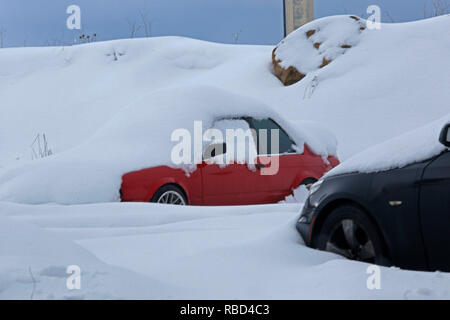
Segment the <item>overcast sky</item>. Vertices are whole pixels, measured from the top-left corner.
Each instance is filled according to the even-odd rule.
[[[219,42],[234,43],[233,33],[240,32],[238,42],[248,44],[276,44],[283,38],[283,23],[282,0],[0,0],[0,38],[3,34],[3,46],[39,46],[50,44],[71,43],[81,33],[89,34],[97,33],[99,40],[106,40],[130,37],[130,24],[141,24],[138,10],[146,10],[152,23],[152,36],[178,35]],[[363,15],[370,4],[378,4],[381,8],[383,13],[383,21],[405,22],[424,18],[424,6],[427,2],[430,11],[432,0],[315,0],[315,18],[332,15],[347,14]],[[67,16],[66,8],[73,3],[81,8],[81,31],[66,29]],[[137,36],[144,36],[144,28],[138,31]]]

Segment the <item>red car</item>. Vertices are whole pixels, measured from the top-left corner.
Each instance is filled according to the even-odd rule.
[[[210,164],[204,161],[197,165],[197,169],[188,176],[184,170],[163,166],[154,167],[128,173],[122,177],[121,196],[122,201],[165,203],[177,205],[206,205],[210,206],[225,205],[241,205],[266,204],[279,202],[292,193],[293,189],[303,184],[307,185],[313,183],[319,179],[328,171],[339,164],[339,160],[332,156],[328,157],[328,162],[324,161],[321,156],[312,153],[305,144],[303,154],[296,152],[295,144],[288,134],[272,119],[256,119],[248,117],[240,119],[246,121],[249,127],[257,133],[262,129],[271,130],[279,128],[279,171],[274,175],[262,175],[260,171],[264,167],[265,159],[270,156],[270,151],[263,155],[258,152],[255,169],[250,169],[246,163],[234,163],[223,166],[216,164]],[[270,146],[266,149],[270,150]]]

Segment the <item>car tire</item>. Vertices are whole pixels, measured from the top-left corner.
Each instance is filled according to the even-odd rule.
[[[324,222],[316,239],[314,246],[320,250],[336,253],[349,259],[374,264],[387,266],[391,265],[387,257],[384,243],[375,225],[366,213],[361,209],[356,206],[350,205],[343,205],[333,210]]]
[[[170,185],[165,185],[158,189],[152,198],[151,202],[164,204],[181,205],[187,205],[188,203],[187,199],[182,189],[175,185],[169,184]]]

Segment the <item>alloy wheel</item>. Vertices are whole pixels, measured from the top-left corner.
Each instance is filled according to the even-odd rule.
[[[183,196],[178,193],[178,192],[170,190],[163,193],[156,202],[159,203],[163,204],[182,205],[186,205],[186,203]]]
[[[371,263],[374,263],[376,259],[376,254],[372,239],[369,238],[368,233],[364,228],[353,220],[349,219],[344,219],[335,226],[328,240],[327,239],[325,250],[334,253],[341,255],[349,259],[354,260]]]

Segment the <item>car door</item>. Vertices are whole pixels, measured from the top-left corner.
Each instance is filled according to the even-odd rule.
[[[277,202],[284,199],[287,195],[291,194],[293,188],[299,184],[298,179],[298,172],[301,156],[296,150],[294,141],[289,136],[286,131],[273,120],[269,118],[265,119],[259,119],[247,118],[248,121],[256,136],[255,140],[258,141],[258,158],[257,163],[260,164],[261,178],[260,191],[264,198],[266,203]],[[273,143],[278,142],[278,147]]]
[[[203,205],[244,205],[264,203],[264,194],[262,194],[260,186],[263,178],[258,169],[250,165],[238,157],[233,157],[233,163],[227,163],[226,158],[232,151],[236,156],[238,145],[242,147],[242,142],[237,137],[233,142],[226,140],[227,144],[226,151],[223,155],[222,164],[204,162],[201,166],[202,173]],[[249,148],[256,149],[250,129],[247,121],[243,119],[219,119],[214,123],[213,128],[219,130],[224,138],[226,137],[226,130],[235,130],[240,129],[247,134],[243,147],[247,153],[247,157],[251,156]],[[256,156],[256,150],[253,155]]]
[[[450,271],[450,152],[445,152],[430,163],[426,168],[422,178],[420,192],[420,201],[419,205],[420,209],[423,233],[424,240],[427,252],[429,267],[434,270]]]

